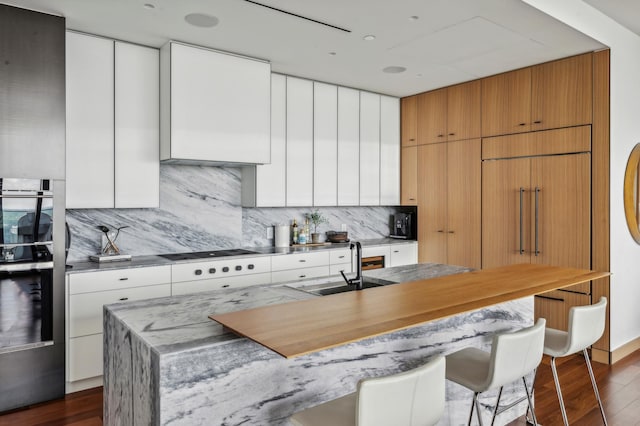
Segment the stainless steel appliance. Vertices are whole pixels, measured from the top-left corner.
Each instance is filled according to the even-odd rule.
[[[221,257],[234,256],[251,254],[255,254],[258,252],[242,249],[228,249],[224,250],[218,250],[210,251],[194,252],[178,253],[162,254],[158,256],[165,258],[169,260],[182,260],[205,259],[215,259]]]
[[[2,238],[1,273],[3,290],[0,294],[0,370],[0,412],[64,396],[65,390],[64,304],[65,232],[65,18],[0,4],[0,94],[0,176],[3,185],[0,224]],[[3,288],[18,289],[23,310],[16,312],[9,303]],[[8,336],[13,328],[25,323],[31,325],[21,338]],[[27,185],[26,180],[35,179],[34,187]]]

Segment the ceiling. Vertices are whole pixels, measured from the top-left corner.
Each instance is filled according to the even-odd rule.
[[[637,0],[582,0],[607,15],[636,34],[640,35],[640,2]]]
[[[601,44],[518,0],[255,0],[269,7],[260,6],[251,1],[241,0],[0,0],[7,4],[66,16],[67,28],[155,47],[159,47],[171,39],[269,60],[273,71],[397,96],[404,96],[517,68],[602,48]],[[218,25],[208,28],[194,27],[183,18],[190,13],[204,13],[218,18]],[[392,74],[381,71],[388,66],[405,67],[405,72]],[[591,4],[608,4],[611,0],[589,0]],[[365,35],[375,35],[374,41],[363,40]],[[300,16],[283,13],[272,8],[283,10]],[[633,4],[637,0],[616,2]]]

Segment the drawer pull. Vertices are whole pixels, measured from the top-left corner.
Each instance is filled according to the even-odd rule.
[[[540,295],[535,295],[535,297],[536,297],[549,300],[562,302],[566,301],[562,298],[553,297]]]
[[[456,134],[454,133],[449,133],[449,136],[453,136]]]
[[[411,138],[408,140],[412,141],[415,141],[415,138]]]
[[[237,271],[241,271],[242,270],[242,266],[238,265],[235,267],[236,272]]]
[[[209,271],[210,274],[215,274],[216,272],[216,268],[210,268]]]
[[[542,121],[540,120],[536,120],[538,121],[534,121],[534,124],[541,124]]]
[[[449,234],[454,234],[454,231],[448,231]]]
[[[198,269],[194,271],[195,275],[200,276],[198,275],[202,275],[202,270],[200,269]]]
[[[126,301],[130,299],[128,297],[124,297],[119,299],[121,301]]]
[[[438,233],[444,233],[444,230],[437,230]]]
[[[229,272],[229,267],[225,267],[227,266],[223,267],[222,271],[225,272]]]
[[[396,253],[399,253],[399,250],[395,250],[392,252]]]
[[[307,261],[304,259],[301,259],[298,261],[303,263]]]
[[[250,270],[253,270],[255,268],[254,264],[250,264],[246,267]]]
[[[438,134],[437,137],[440,137],[438,138],[443,137],[444,137],[444,134]]]
[[[341,259],[345,258],[345,255],[342,255],[338,257]]]
[[[300,275],[299,278],[306,278],[306,275]]]
[[[519,123],[519,126],[524,126],[527,124],[525,123]]]
[[[119,278],[120,281],[124,281],[128,280],[128,277],[122,277],[124,278]]]
[[[224,288],[228,288],[229,286],[229,284],[225,284],[221,287]]]

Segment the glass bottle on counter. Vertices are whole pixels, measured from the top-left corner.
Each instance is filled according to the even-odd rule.
[[[292,232],[293,244],[298,244],[299,236],[299,232],[297,222],[295,218],[293,219]]]

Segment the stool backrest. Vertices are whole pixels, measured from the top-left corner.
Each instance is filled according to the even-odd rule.
[[[444,413],[445,401],[445,357],[439,357],[424,365],[409,371],[385,377],[365,379],[360,381],[358,385],[358,396],[356,412],[356,426],[385,426],[392,425],[415,426],[424,426],[436,424]]]
[[[565,353],[570,354],[578,352],[590,346],[594,343],[602,336],[605,327],[607,298],[602,296],[598,304],[572,307],[569,312],[569,321],[567,346]]]
[[[508,384],[525,376],[537,368],[542,358],[544,345],[545,319],[539,318],[535,325],[515,332],[498,334],[494,336],[491,353],[489,371],[487,379],[486,389],[490,389]]]

